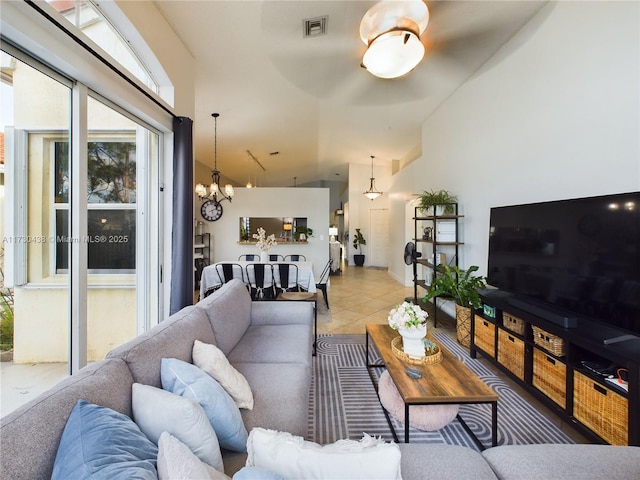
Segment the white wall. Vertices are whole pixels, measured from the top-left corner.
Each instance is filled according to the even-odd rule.
[[[478,265],[486,275],[489,211],[492,206],[534,202],[640,190],[639,114],[640,4],[636,2],[551,2],[480,71],[445,102],[423,125],[423,156],[394,176],[390,195],[391,225],[391,252],[399,251],[407,240],[398,233],[410,231],[406,224],[412,220],[405,213],[408,194],[443,188],[458,194],[463,219],[461,266]],[[410,268],[391,257],[390,273],[394,278],[407,279]]]
[[[212,234],[212,261],[237,260],[240,254],[259,252],[255,245],[239,245],[239,218],[244,216],[259,217],[304,217],[308,219],[307,226],[313,229],[313,235],[306,244],[287,244],[275,246],[270,252],[284,255],[297,253],[305,255],[308,261],[313,261],[314,274],[318,277],[329,259],[329,238],[328,234],[329,224],[328,214],[329,210],[329,188],[302,188],[258,188],[254,189],[236,188],[232,203],[225,201],[221,203],[224,209],[222,217],[213,223],[205,221],[204,229]],[[194,202],[196,220],[203,221],[200,212],[201,202],[196,198]]]

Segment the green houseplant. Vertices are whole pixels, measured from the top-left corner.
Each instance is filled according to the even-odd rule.
[[[456,325],[458,342],[467,347],[470,345],[471,308],[479,309],[482,303],[478,290],[486,287],[485,278],[474,274],[480,267],[472,266],[465,271],[456,266],[438,265],[435,276],[423,300],[427,301],[439,296],[450,297],[455,301],[456,309]]]
[[[436,207],[436,205],[444,205],[444,213],[449,214],[454,213],[454,209],[452,203],[456,203],[458,199],[457,196],[443,189],[437,191],[433,190],[425,191],[418,197],[419,203],[419,208],[426,212],[430,209]]]
[[[356,252],[360,246],[366,245],[366,241],[359,228],[354,229],[356,232],[354,236],[353,242],[353,246]],[[354,262],[356,266],[363,266],[365,259],[365,255],[361,253],[354,253]],[[359,249],[362,251],[362,248]]]

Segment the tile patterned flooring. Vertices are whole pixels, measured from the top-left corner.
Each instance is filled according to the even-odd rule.
[[[413,287],[405,287],[391,277],[386,270],[342,265],[342,274],[330,276],[329,299],[331,322],[318,322],[318,333],[353,334],[364,334],[366,323],[386,323],[389,310],[409,297],[413,297]],[[577,443],[592,443],[571,425],[541,403],[487,360],[479,356],[480,361],[494,372],[514,390],[554,423]],[[437,312],[438,327],[435,331],[448,333],[455,338],[455,321],[442,312]],[[429,314],[428,326],[433,329],[433,311],[432,304],[425,308]],[[418,295],[425,294],[419,288]]]

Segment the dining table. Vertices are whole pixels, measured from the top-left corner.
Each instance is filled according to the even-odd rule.
[[[202,300],[210,290],[216,289],[222,285],[222,281],[216,269],[216,265],[224,263],[231,263],[241,266],[242,274],[234,268],[234,277],[248,283],[246,266],[250,264],[262,262],[241,261],[236,260],[234,261],[220,261],[207,266],[203,268],[201,277],[199,298]],[[316,284],[313,271],[313,262],[307,261],[299,261],[295,262],[266,262],[274,266],[278,263],[286,263],[298,266],[298,284],[301,289],[310,292],[316,292]],[[265,276],[265,282],[268,283],[272,281],[271,274],[271,269],[266,269]]]

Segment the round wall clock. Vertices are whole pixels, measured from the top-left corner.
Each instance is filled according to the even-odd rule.
[[[223,209],[220,203],[210,199],[204,202],[201,207],[201,214],[204,219],[208,221],[216,221],[221,217],[223,213]]]

